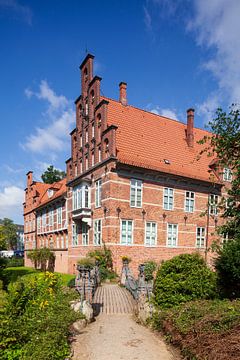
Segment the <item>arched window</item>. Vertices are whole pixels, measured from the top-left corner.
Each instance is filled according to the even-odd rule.
[[[97,117],[97,121],[98,127],[101,127],[101,114],[98,114]]]

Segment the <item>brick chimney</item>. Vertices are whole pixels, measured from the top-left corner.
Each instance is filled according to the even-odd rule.
[[[127,104],[127,83],[123,82],[122,81],[119,85],[119,101],[120,101],[122,105],[126,106]]]
[[[34,172],[30,171],[26,174],[27,178],[27,187],[28,187],[32,184],[33,180],[33,173]]]
[[[194,145],[194,135],[193,131],[194,127],[194,111],[196,111],[192,108],[191,108],[187,110],[187,126],[186,137],[187,143],[189,147],[193,147]]]

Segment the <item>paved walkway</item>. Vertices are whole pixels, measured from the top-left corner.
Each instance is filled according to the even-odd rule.
[[[134,309],[135,303],[130,294],[125,289],[115,285],[104,285],[95,293],[95,305],[100,315],[96,317],[96,321],[87,326],[76,338],[73,344],[73,360],[165,360],[178,360],[177,356],[172,354],[160,337],[156,335],[145,327],[138,324],[133,320],[132,313]]]

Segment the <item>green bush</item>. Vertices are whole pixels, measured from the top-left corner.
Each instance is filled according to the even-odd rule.
[[[85,257],[81,258],[81,259],[77,261],[77,264],[84,267],[89,269],[93,269],[96,264],[96,260],[92,257]]]
[[[155,303],[163,308],[171,307],[187,301],[201,299],[210,299],[216,297],[216,276],[206,265],[202,257],[197,254],[182,254],[171,259],[163,263],[158,270],[154,286]]]
[[[88,255],[90,258],[94,258],[97,263],[98,263],[101,277],[101,280],[110,279],[110,280],[116,277],[116,275],[113,270],[113,266],[112,255],[111,250],[106,248],[105,244],[103,248],[103,249],[93,251],[88,253]]]
[[[46,271],[46,270],[54,272],[55,262],[55,255],[53,251],[52,252],[49,248],[43,247],[45,248],[36,249],[32,250],[27,253],[27,257],[31,260],[33,264],[36,269],[40,267],[41,271]]]
[[[10,258],[12,259],[7,259],[6,267],[23,267],[24,265],[24,259],[22,258]]]
[[[19,279],[13,284],[9,284],[6,304],[5,302],[4,310],[0,315],[2,326],[0,330],[1,357],[3,360],[16,359],[22,360],[33,359],[43,360],[48,359],[56,360],[68,357],[70,352],[68,343],[69,329],[69,325],[81,316],[70,309],[69,302],[72,298],[70,290],[64,294],[61,285],[61,277],[52,273],[47,272],[28,277],[23,277]]]
[[[154,277],[153,274],[156,270],[157,269],[157,265],[155,261],[154,261],[151,260],[144,263],[145,267],[144,265],[144,270],[145,280],[148,281],[153,280]]]
[[[239,239],[228,241],[218,252],[218,256],[215,262],[215,267],[217,274],[217,280],[220,292],[223,296],[232,299],[236,298],[240,298],[240,237]]]

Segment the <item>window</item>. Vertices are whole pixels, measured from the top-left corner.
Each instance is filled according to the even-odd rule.
[[[94,94],[94,90],[92,90],[91,93],[91,99],[92,105],[94,102],[95,97]]]
[[[217,215],[218,213],[218,207],[217,209],[218,201],[218,195],[212,194],[209,197],[209,213],[212,215]]]
[[[97,118],[98,127],[101,127],[101,114],[99,114],[98,113]]]
[[[94,152],[92,152],[92,156],[91,163],[92,161],[91,165],[94,166]]]
[[[59,206],[57,209],[57,224],[61,225],[62,223],[62,206]]]
[[[88,130],[86,130],[85,135],[85,143],[88,143],[89,139],[88,138]]]
[[[41,218],[39,214],[37,217],[37,231],[40,232],[41,230]]]
[[[194,207],[195,197],[195,193],[193,192],[186,191],[185,196],[185,211],[188,212],[194,212]]]
[[[95,184],[95,207],[100,207],[101,205],[101,192],[102,180],[100,179],[96,181]]]
[[[196,247],[199,247],[200,248],[205,246],[205,228],[203,227],[197,227],[196,240]]]
[[[53,226],[54,216],[54,212],[52,208],[49,212],[49,226]]]
[[[94,123],[92,123],[92,138],[96,137],[95,136],[95,130]]]
[[[171,188],[164,188],[164,193],[163,204],[163,208],[166,210],[173,210],[174,197],[173,196],[173,189]]]
[[[64,246],[64,236],[61,236],[61,247],[63,250]]]
[[[101,147],[99,147],[98,150],[98,154],[99,162],[101,162]]]
[[[75,177],[77,177],[77,165],[75,165]]]
[[[178,225],[176,224],[168,224],[167,227],[167,246],[171,247],[175,247],[177,246],[178,234]]]
[[[131,220],[122,220],[121,223],[121,244],[124,245],[131,245],[133,242],[133,221]]]
[[[83,170],[82,163],[82,159],[80,162],[80,174],[81,174]]]
[[[88,101],[86,101],[85,106],[85,115],[88,116]]]
[[[134,179],[131,179],[130,192],[130,206],[133,207],[142,207],[142,181]]]
[[[89,245],[89,230],[88,232],[89,228],[88,225],[84,222],[82,222],[82,245],[86,246]]]
[[[88,160],[88,156],[86,156],[85,159],[85,169],[88,170],[89,164]]]
[[[229,240],[229,234],[227,233],[223,233],[225,234],[221,234],[221,241],[222,245],[226,244]]]
[[[42,215],[42,226],[45,227],[46,227],[46,213],[45,211]]]
[[[82,138],[82,134],[80,134],[80,147],[84,146],[83,145]]]
[[[72,244],[73,246],[77,246],[78,244],[78,228],[77,224],[73,224],[72,227]]]
[[[230,182],[232,181],[232,173],[230,169],[228,168],[224,168],[223,171],[223,181]]]
[[[94,220],[94,245],[101,245],[101,229],[102,227],[101,220]]]
[[[90,198],[89,189],[88,185],[80,185],[82,186],[78,186],[73,189],[73,210],[77,210],[83,208],[89,208],[90,206]]]
[[[145,245],[148,246],[154,246],[156,245],[157,235],[157,224],[154,222],[146,222],[145,231]]]
[[[48,192],[48,196],[49,198],[53,196],[54,192],[54,190],[52,189],[48,189],[47,194]]]

